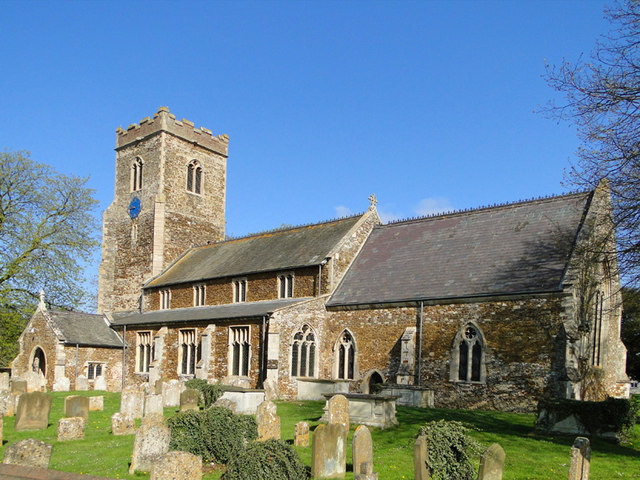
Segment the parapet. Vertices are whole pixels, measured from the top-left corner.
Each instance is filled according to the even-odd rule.
[[[141,120],[139,124],[132,124],[128,126],[126,130],[121,127],[116,128],[116,151],[132,143],[137,142],[163,131],[187,141],[227,157],[228,153],[228,147],[229,137],[225,134],[214,136],[211,131],[203,127],[195,128],[194,123],[186,119],[180,121],[176,120],[175,115],[171,114],[167,107],[160,107],[152,118],[147,116]]]

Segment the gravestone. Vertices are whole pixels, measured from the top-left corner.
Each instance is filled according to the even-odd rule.
[[[417,439],[414,445],[414,476],[415,480],[430,480],[431,477],[427,467],[428,451],[428,442],[426,436],[422,435],[417,438]]]
[[[372,439],[369,429],[363,425],[359,425],[355,430],[352,441],[352,456],[353,462],[354,480],[377,480],[378,475],[373,472],[373,462]]]
[[[503,471],[505,459],[505,452],[499,444],[494,443],[487,449],[481,458],[478,474],[478,480],[502,480]]]
[[[314,430],[312,442],[312,478],[344,478],[346,471],[346,447],[347,432],[343,424],[335,423],[334,424],[320,425]]]
[[[144,417],[152,413],[156,413],[163,414],[163,403],[161,394],[150,394],[145,396]]]
[[[101,375],[95,379],[94,386],[94,390],[102,391],[106,391],[107,389],[107,385],[105,377]]]
[[[193,410],[199,410],[199,405],[200,393],[198,390],[190,389],[185,389],[180,395],[180,411]]]
[[[3,428],[4,418],[0,413],[0,446],[2,445],[3,439]]]
[[[348,433],[350,427],[349,416],[349,402],[345,396],[339,394],[333,396],[328,401],[328,414],[327,418],[329,424],[337,423],[342,424]]]
[[[9,373],[7,372],[1,372],[0,375],[0,392],[4,392],[9,391]]]
[[[56,379],[53,384],[52,390],[55,392],[62,391],[70,391],[70,379],[66,377],[59,377],[61,378],[56,378]]]
[[[65,397],[64,407],[64,411],[65,417],[82,417],[87,424],[89,420],[89,408],[90,401],[88,397],[73,395]]]
[[[11,392],[15,395],[21,395],[28,392],[27,391],[28,387],[27,382],[26,380],[17,379],[13,379],[10,383],[11,383]]]
[[[135,434],[135,421],[134,417],[130,415],[126,415],[120,412],[116,412],[111,418],[112,434],[117,436]]]
[[[307,422],[299,422],[295,425],[294,436],[294,445],[299,446],[307,447],[309,444],[309,427]]]
[[[92,411],[102,411],[104,407],[104,397],[102,396],[91,396],[93,397],[89,397],[89,410]]]
[[[49,394],[42,392],[31,392],[22,394],[19,399],[15,417],[15,431],[32,430],[42,430],[47,429],[52,400]]]
[[[180,395],[182,391],[182,383],[178,380],[171,380],[169,381],[165,381],[161,383],[163,402],[163,407],[176,407],[180,405]]]
[[[589,439],[584,437],[577,437],[574,442],[573,446],[571,449],[571,461],[568,479],[571,480],[589,480],[590,458],[591,449]]]
[[[88,378],[84,375],[80,375],[76,377],[75,390],[78,391],[88,391],[89,389],[89,383]]]
[[[144,410],[144,392],[135,387],[133,388],[126,388],[121,394],[121,399],[120,412],[127,416],[131,416],[134,418],[142,418]]]
[[[228,399],[224,398],[219,398],[215,403],[214,405],[217,406],[228,409],[229,410],[233,413],[235,414],[236,412],[236,404],[232,401]]]
[[[9,464],[48,469],[52,451],[52,445],[49,445],[39,440],[33,439],[26,439],[6,447],[3,462],[5,464]]]
[[[13,416],[15,409],[15,395],[8,391],[6,392],[0,392],[0,415],[7,416]]]
[[[256,414],[256,419],[258,435],[258,441],[265,441],[269,439],[273,439],[280,440],[280,418],[276,413],[276,407],[274,403],[270,401],[265,401],[258,406]]]
[[[85,426],[85,419],[82,417],[65,417],[58,420],[57,439],[59,441],[66,441],[82,439],[84,438]]]
[[[151,471],[150,480],[201,480],[202,476],[202,458],[187,452],[179,451],[172,451],[162,456],[158,461],[154,463]]]
[[[136,471],[150,472],[154,463],[169,451],[170,431],[166,424],[162,415],[158,414],[151,414],[143,418],[141,426],[136,432],[131,463],[128,473],[132,474]]]

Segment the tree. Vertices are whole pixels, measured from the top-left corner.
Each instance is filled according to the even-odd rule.
[[[565,100],[560,104],[550,103],[544,111],[554,118],[572,121],[577,126],[582,145],[577,153],[578,160],[571,170],[568,180],[581,187],[594,188],[601,178],[608,178],[612,195],[620,270],[625,282],[640,286],[640,0],[624,0],[605,12],[613,27],[612,32],[597,42],[589,61],[580,59],[575,63],[564,61],[560,66],[547,66],[546,79],[551,87],[564,95]]]
[[[627,373],[631,378],[640,379],[640,290],[636,289],[624,288],[622,291],[624,309],[622,319],[622,327],[621,338],[628,350],[627,363]]]
[[[86,186],[87,179],[59,174],[52,167],[32,161],[27,152],[6,152],[0,152],[0,366],[7,366],[16,354],[17,348],[16,340],[37,303],[41,288],[45,291],[49,305],[64,309],[74,309],[88,304],[89,296],[86,290],[82,264],[89,262],[98,244],[96,236],[97,223],[92,211],[98,202],[94,199],[94,191]]]

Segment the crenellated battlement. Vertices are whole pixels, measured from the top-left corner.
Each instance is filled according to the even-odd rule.
[[[212,131],[204,127],[196,128],[194,122],[184,119],[177,121],[175,115],[171,114],[168,107],[160,107],[152,118],[148,116],[142,119],[139,124],[132,124],[128,126],[126,130],[121,127],[116,128],[116,151],[132,143],[137,142],[163,131],[222,155],[227,156],[229,137],[225,134],[214,136]]]

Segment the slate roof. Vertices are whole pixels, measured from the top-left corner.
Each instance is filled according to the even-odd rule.
[[[197,321],[231,319],[260,317],[268,315],[281,308],[305,301],[310,298],[291,298],[268,301],[248,302],[231,304],[151,311],[118,318],[113,322],[113,326],[176,323]]]
[[[500,206],[437,216],[379,226],[374,229],[343,279],[328,302],[327,306],[340,306],[463,298],[479,296],[559,291],[565,270],[577,234],[592,197],[592,192],[579,193]]]
[[[318,224],[273,231],[194,248],[188,251],[163,273],[146,284],[144,288],[155,287],[209,279],[242,275],[254,273],[319,265],[329,254],[336,245],[360,219],[362,215],[354,216]]]
[[[62,333],[65,343],[76,345],[110,347],[122,347],[122,342],[117,333],[110,328],[108,323],[103,315],[91,314],[79,312],[59,311],[47,311],[48,316],[58,330]]]

